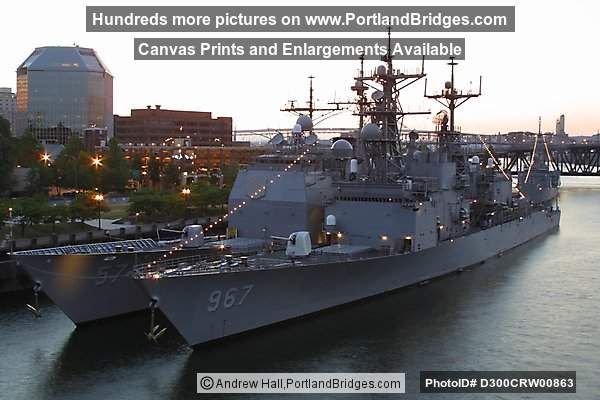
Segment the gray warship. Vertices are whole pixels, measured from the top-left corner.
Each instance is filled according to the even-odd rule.
[[[235,240],[223,240],[220,236],[203,237],[202,225],[189,225],[180,230],[180,238],[173,240],[157,240],[150,238],[64,246],[29,250],[15,252],[10,255],[33,281],[34,301],[26,306],[38,318],[41,314],[38,301],[38,293],[42,291],[65,313],[74,324],[78,325],[147,309],[149,302],[148,296],[131,278],[135,265],[163,257],[177,248],[179,256],[202,255],[213,253],[225,253],[238,250]],[[190,241],[193,236],[197,240]]]
[[[461,135],[455,128],[455,109],[466,101],[482,93],[461,93],[454,85],[454,59],[450,60],[451,77],[441,92],[425,96],[444,105],[447,110],[436,115],[437,144],[423,143],[416,132],[410,132],[408,144],[401,141],[399,127],[407,114],[400,104],[400,90],[426,77],[422,66],[420,73],[408,74],[394,69],[390,50],[381,64],[369,75],[365,74],[363,64],[352,88],[356,92],[359,127],[356,133],[325,146],[312,134],[312,120],[306,115],[300,115],[289,139],[277,136],[274,141],[282,147],[279,153],[260,156],[256,162],[238,174],[229,199],[229,212],[215,223],[228,223],[229,235],[256,241],[256,248],[247,255],[172,257],[138,266],[134,278],[153,301],[150,338],[160,329],[154,324],[154,309],[158,307],[191,346],[200,344],[416,284],[478,264],[557,228],[561,215],[557,199],[559,180],[541,149],[536,149],[537,160],[516,187],[484,142],[485,156],[475,155],[462,144]]]

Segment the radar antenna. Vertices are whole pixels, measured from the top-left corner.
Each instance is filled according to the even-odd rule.
[[[455,133],[455,109],[463,104],[470,99],[481,95],[481,86],[482,78],[480,75],[479,89],[477,93],[463,93],[461,90],[459,93],[455,87],[454,70],[454,66],[459,64],[455,60],[455,56],[451,56],[448,65],[451,65],[451,76],[450,81],[446,82],[444,90],[442,90],[441,94],[427,94],[427,80],[425,80],[425,86],[424,97],[435,100],[449,110],[450,113],[449,118],[449,128],[442,126],[442,132]]]
[[[361,57],[361,73],[356,79],[357,83],[352,89],[358,93],[358,112],[354,114],[360,117],[360,124],[364,123],[363,117],[369,118],[368,124],[364,125],[365,131],[359,135],[359,152],[367,157],[368,173],[375,181],[383,182],[396,181],[402,174],[402,154],[400,133],[405,115],[430,114],[430,111],[421,111],[411,112],[404,110],[400,101],[400,92],[404,89],[425,77],[424,66],[424,58],[421,66],[421,70],[414,73],[406,73],[393,67],[393,52],[391,34],[391,27],[387,29],[387,52],[380,58],[385,64],[378,66],[370,76],[364,76],[363,65],[363,57]],[[369,88],[375,90],[371,95],[372,102],[368,100],[364,92]]]
[[[289,106],[279,110],[285,112],[290,112],[299,115],[305,113],[314,121],[313,117],[315,112],[323,112],[325,113],[318,118],[323,118],[324,116],[337,111],[342,111],[343,109],[339,107],[339,104],[335,103],[328,103],[331,104],[336,104],[336,108],[326,108],[316,107],[315,103],[313,81],[315,76],[312,75],[308,76],[309,82],[309,99],[307,103],[307,107],[297,107],[295,104],[296,100],[290,100]]]
[[[449,110],[449,115],[444,115],[439,123],[438,140],[438,144],[440,149],[439,154],[440,160],[446,160],[448,157],[456,163],[456,169],[457,175],[464,175],[466,171],[467,160],[465,154],[460,149],[459,143],[461,134],[457,130],[455,124],[455,110],[467,101],[481,95],[481,86],[482,78],[480,75],[479,88],[477,93],[473,93],[469,90],[467,93],[459,92],[455,87],[455,78],[454,67],[458,64],[452,55],[449,64],[451,72],[450,80],[445,83],[444,88],[439,94],[427,94],[427,80],[425,80],[424,97],[435,100],[445,108]]]

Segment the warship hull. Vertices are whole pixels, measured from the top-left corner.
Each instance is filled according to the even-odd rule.
[[[557,228],[560,221],[560,211],[536,211],[526,217],[472,233],[466,236],[440,242],[437,246],[417,252],[331,263],[296,266],[281,268],[162,277],[158,279],[136,279],[149,296],[158,300],[158,307],[190,345],[196,345],[323,310],[411,285],[450,273],[481,262],[516,247]]]
[[[86,255],[82,254],[75,254],[55,256],[41,255],[14,255],[13,257],[30,277],[39,287],[76,325],[142,310],[148,307],[149,301],[148,297],[131,278],[132,271],[136,264],[159,257],[160,252],[149,252],[144,254],[126,253],[109,255],[105,254]]]

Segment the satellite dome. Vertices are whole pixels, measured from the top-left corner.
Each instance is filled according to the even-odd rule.
[[[381,130],[377,124],[373,123],[369,123],[365,125],[364,125],[361,131],[361,138],[364,140],[368,141],[377,140],[381,139],[382,134]]]
[[[334,142],[331,148],[333,155],[337,158],[349,158],[353,156],[353,148],[352,144],[348,141],[344,139],[339,139]]]
[[[447,89],[451,89],[452,87],[452,83],[450,81],[446,81],[445,84],[445,88]]]
[[[293,127],[292,129],[292,133],[297,134],[301,134],[302,132],[302,126],[300,124],[296,123]]]
[[[297,120],[296,124],[300,125],[302,129],[302,131],[308,131],[312,130],[313,127],[313,123],[310,117],[306,115],[300,115]]]
[[[310,135],[306,136],[304,140],[305,144],[310,145],[312,145],[318,142],[318,136],[312,133]]]
[[[382,75],[386,75],[386,70],[387,70],[385,65],[379,65],[376,70],[377,75],[384,76]]]
[[[381,90],[376,90],[371,94],[371,98],[375,101],[377,102],[381,102],[384,98],[385,96],[384,92],[380,91]]]
[[[336,224],[336,219],[335,215],[331,214],[326,216],[326,221],[325,225],[328,226],[335,226]]]
[[[280,133],[278,132],[277,134],[272,137],[269,141],[269,144],[278,145],[284,144],[285,140],[284,136]]]

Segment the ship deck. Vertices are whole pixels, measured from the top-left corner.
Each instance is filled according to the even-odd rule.
[[[18,251],[11,254],[14,256],[54,256],[77,255],[100,255],[120,253],[143,252],[164,251],[175,250],[180,243],[180,239],[161,241],[157,241],[150,238],[140,238],[142,239],[125,240],[106,242],[64,246]],[[236,252],[244,251],[261,246],[265,240],[255,239],[246,239],[242,238],[226,239],[224,235],[204,236],[204,242],[197,246],[184,248],[187,249],[198,249],[202,248],[211,249],[217,249]]]
[[[100,243],[96,243],[77,245],[72,245],[20,251],[12,253],[16,256],[34,256],[39,255],[56,256],[76,254],[102,254],[115,253],[119,251],[145,251],[154,250],[159,248],[159,243],[152,239],[147,238],[141,239],[119,241]]]
[[[391,253],[387,250],[380,250],[365,246],[343,245],[333,245],[316,248],[309,256],[294,258],[286,256],[284,248],[267,253],[241,254],[225,254],[218,256],[196,255],[192,256],[167,259],[155,263],[136,266],[135,279],[156,279],[163,278],[238,272],[308,266],[312,265],[345,262],[401,254],[399,253]]]

